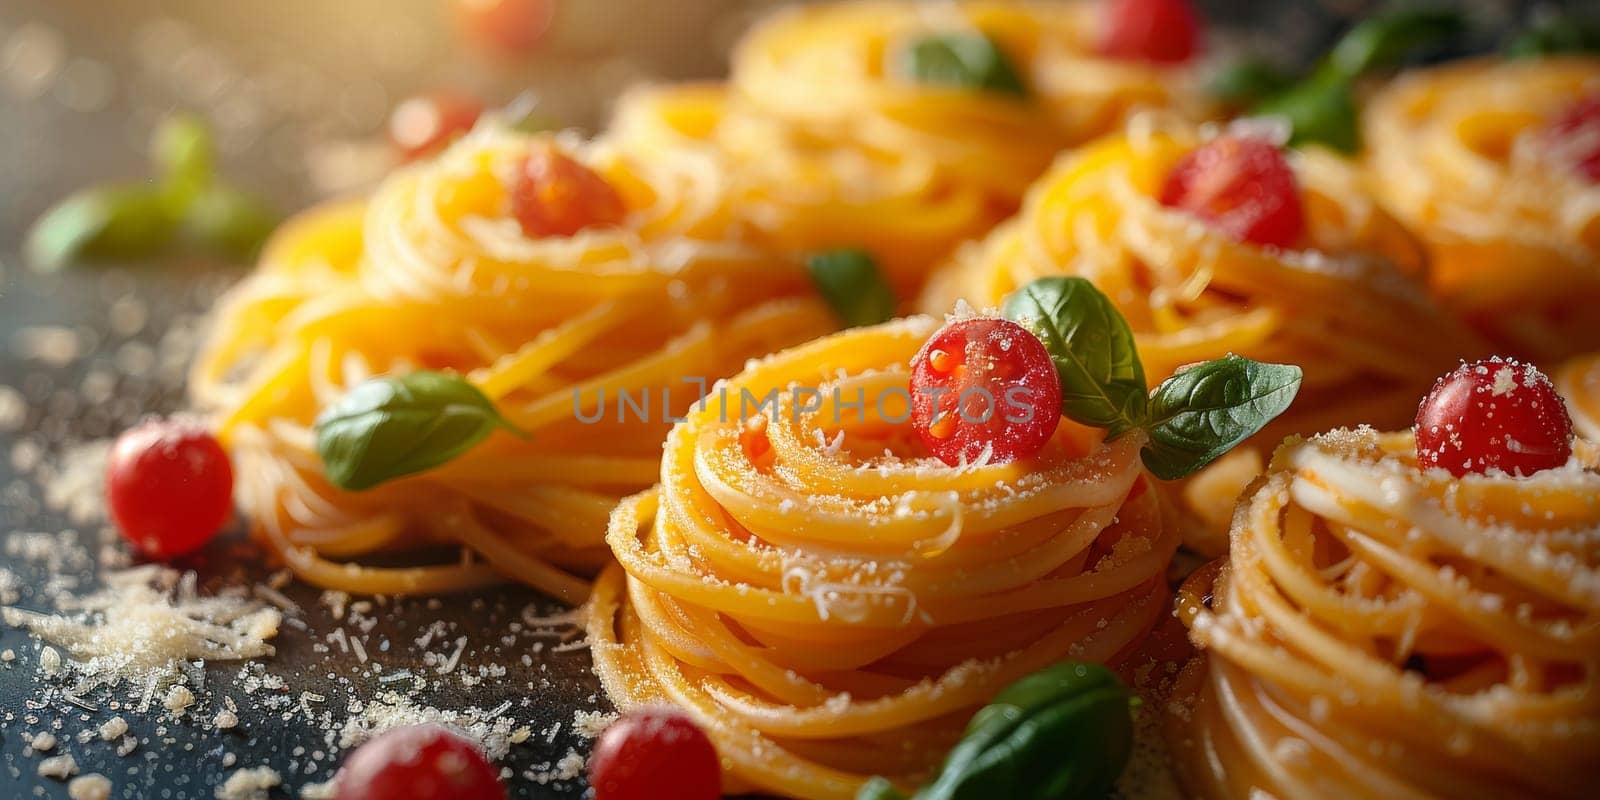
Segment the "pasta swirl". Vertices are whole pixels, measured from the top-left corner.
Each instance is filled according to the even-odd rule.
[[[239,469],[239,501],[264,538],[302,578],[321,585],[361,592],[441,592],[514,578],[575,603],[587,596],[588,574],[605,561],[604,523],[617,498],[651,483],[670,412],[657,405],[645,421],[624,418],[616,393],[626,391],[679,411],[699,394],[682,377],[727,375],[749,356],[812,337],[835,326],[825,307],[804,298],[810,291],[796,264],[712,236],[727,228],[692,180],[618,157],[592,156],[593,163],[624,196],[630,215],[622,227],[589,229],[570,237],[528,239],[509,212],[508,192],[522,161],[534,147],[584,148],[578,143],[531,137],[487,124],[433,160],[396,172],[368,199],[331,203],[290,220],[270,243],[258,271],[225,298],[193,369],[190,385],[196,404],[212,413]],[[320,409],[368,376],[403,373],[415,369],[448,369],[467,377],[530,439],[499,434],[444,466],[357,494],[328,484],[314,449],[313,420]],[[476,556],[415,566],[379,567],[360,561],[457,544]]]
[[[1255,439],[1274,443],[1290,432],[1312,432],[1345,423],[1406,424],[1429,381],[1460,357],[1484,351],[1474,335],[1425,296],[1425,257],[1415,240],[1360,189],[1359,175],[1333,154],[1316,149],[1291,153],[1306,214],[1308,247],[1286,251],[1237,242],[1181,212],[1162,206],[1156,196],[1173,165],[1201,141],[1194,130],[1144,118],[1122,133],[1065,156],[1031,191],[1022,214],[992,232],[980,245],[963,250],[931,280],[921,302],[925,311],[944,310],[960,299],[980,308],[998,306],[1009,293],[1041,276],[1069,274],[1088,278],[1110,297],[1131,325],[1152,386],[1187,364],[1235,353],[1257,360],[1300,365],[1305,381],[1293,408]],[[1260,457],[1242,449],[1187,484],[1188,506],[1216,532],[1215,541],[1193,543],[1215,555],[1221,551],[1220,535],[1239,491],[1260,470]]]
[[[919,287],[929,268],[960,241],[981,234],[1014,210],[1027,187],[1059,151],[1114,128],[1136,108],[1164,108],[1197,119],[1210,111],[1184,69],[1108,60],[1090,52],[1101,12],[1099,3],[1032,3],[1009,0],[966,3],[873,2],[811,6],[775,14],[746,35],[735,52],[730,84],[639,89],[623,98],[607,140],[622,150],[660,160],[713,164],[732,186],[735,210],[753,233],[786,250],[862,245],[874,253],[900,289],[908,294]],[[903,51],[924,35],[981,32],[995,41],[1028,87],[1028,96],[921,82],[896,70]]]
[[[619,708],[669,701],[689,711],[717,744],[735,786],[801,798],[849,798],[874,773],[911,786],[937,764],[974,711],[1010,681],[1064,658],[1116,664],[1167,611],[1164,572],[1179,542],[1137,461],[1142,433],[1103,444],[1098,433],[1064,423],[1042,453],[1030,461],[951,468],[927,455],[906,419],[907,362],[938,325],[928,317],[847,331],[758,361],[720,387],[722,399],[697,407],[668,436],[658,488],[623,501],[613,516],[608,539],[618,562],[597,581],[588,628],[597,672]],[[764,397],[776,391],[775,404],[741,422],[739,399]]]
[[[1593,310],[1600,301],[1600,187],[1582,181],[1570,166],[1559,164],[1550,143],[1541,140],[1537,129],[1586,95],[1600,91],[1600,58],[1574,56],[1522,61],[1474,61],[1407,74],[1374,98],[1363,115],[1371,184],[1385,202],[1427,242],[1434,258],[1433,284],[1438,294],[1503,346],[1531,359],[1553,360],[1600,347],[1600,326],[1593,324]]]
[[[1499,475],[1454,478],[1442,470],[1418,470],[1411,433],[1385,434],[1359,428],[1287,443],[1241,503],[1233,524],[1229,558],[1193,575],[1179,594],[1179,614],[1207,659],[1192,664],[1182,679],[1173,732],[1181,770],[1192,792],[1202,797],[1405,798],[1577,797],[1586,795],[1600,751],[1600,474],[1597,447],[1581,439],[1569,464],[1522,479]]]

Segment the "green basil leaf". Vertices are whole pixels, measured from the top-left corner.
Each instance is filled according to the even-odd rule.
[[[1132,696],[1111,671],[1097,664],[1063,662],[1017,681],[974,715],[961,741],[951,751],[935,779],[915,794],[916,800],[977,800],[996,797],[1012,800],[1054,800],[1058,798],[1105,797],[1127,765],[1133,742]]]
[[[1176,480],[1194,473],[1258,431],[1290,406],[1300,387],[1303,375],[1297,366],[1260,363],[1232,354],[1223,358],[1195,365],[1162,382],[1151,395],[1149,441],[1141,456],[1145,464],[1154,475],[1165,480]]]
[[[182,210],[213,181],[215,165],[215,148],[210,131],[200,119],[192,115],[180,114],[166,118],[158,127],[152,140],[150,157],[157,170],[169,201],[174,209]]]
[[[806,265],[813,282],[840,319],[851,327],[877,324],[893,318],[897,302],[892,289],[882,276],[872,255],[865,250],[855,249],[837,249],[809,255],[806,259]]]
[[[192,199],[185,211],[183,223],[186,230],[195,241],[233,260],[242,262],[251,260],[280,221],[279,215],[256,196],[224,184],[214,184],[203,189]]]
[[[1260,103],[1252,110],[1255,115],[1271,115],[1285,117],[1293,127],[1289,144],[1295,146],[1311,143],[1320,143],[1345,153],[1354,153],[1359,149],[1358,112],[1349,83],[1338,78],[1321,77],[1311,79]]]
[[[375,378],[358,384],[318,416],[314,424],[317,451],[330,481],[344,489],[364,490],[395,478],[428,470],[449,461],[478,444],[498,427],[517,432],[498,412],[492,402],[477,388],[456,375],[433,371],[416,371],[403,376]]]
[[[1226,105],[1237,108],[1247,108],[1270,96],[1282,92],[1295,83],[1294,77],[1267,63],[1259,60],[1248,59],[1233,63],[1219,71],[1212,77],[1209,86],[1210,93]]]
[[[1398,10],[1369,18],[1356,25],[1340,39],[1328,56],[1325,66],[1333,75],[1348,81],[1377,68],[1394,66],[1426,49],[1436,47],[1458,37],[1467,30],[1466,18],[1458,11],[1442,9],[1412,8]]]
[[[1112,302],[1089,281],[1080,277],[1049,277],[1036,280],[1012,293],[1005,302],[1002,315],[1032,332],[1043,343],[1057,369],[1062,384],[1062,414],[1080,423],[1107,429],[1110,439],[1144,424],[1148,391],[1131,328]]]
[[[981,90],[1024,97],[1028,92],[1018,73],[997,42],[980,31],[931,35],[917,40],[902,51],[898,70],[900,74],[918,82]]]
[[[1595,20],[1579,19],[1572,15],[1557,13],[1542,13],[1536,10],[1535,15],[1527,27],[1506,43],[1504,50],[1509,58],[1527,58],[1561,54],[1600,51],[1600,25]]]
[[[147,184],[118,184],[87,188],[71,195],[43,214],[30,229],[25,246],[29,263],[37,270],[55,270],[68,263],[81,260],[136,259],[156,252],[172,239],[177,225],[161,192]]]

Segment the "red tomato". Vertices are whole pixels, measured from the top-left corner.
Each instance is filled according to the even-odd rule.
[[[513,56],[525,54],[536,47],[551,27],[555,12],[555,0],[455,0],[456,15],[469,40],[475,45],[496,54]]]
[[[337,800],[503,800],[506,795],[497,770],[475,742],[447,727],[435,724],[419,724],[392,729],[366,742],[347,758],[338,776]]]
[[[152,419],[122,433],[111,450],[107,466],[106,489],[110,517],[124,537],[145,553],[160,559],[171,559],[201,548],[217,533],[232,513],[233,475],[229,458],[215,438],[197,425],[173,420]]]
[[[701,729],[685,713],[671,708],[659,707],[639,709],[625,714],[605,730],[593,751],[588,767],[595,800],[716,800],[721,797],[721,765],[714,746]]]
[[[476,99],[463,93],[440,90],[409,97],[394,108],[389,119],[388,132],[390,140],[407,161],[437,152],[458,137],[470,131],[483,111],[483,104]]]
[[[538,148],[529,156],[512,191],[512,212],[528,237],[572,236],[586,227],[620,225],[627,213],[621,197],[605,179],[582,164],[552,148]]]
[[[913,359],[910,382],[913,426],[931,452],[952,467],[978,460],[987,450],[989,463],[1007,463],[1037,454],[1059,425],[1062,396],[1059,377],[1046,349],[1034,335],[1010,320],[987,317],[969,317],[951,321],[933,335]]]
[[[1579,101],[1550,123],[1544,130],[1544,140],[1556,155],[1560,163],[1569,164],[1589,182],[1600,183],[1600,92],[1596,92]]]
[[[1496,469],[1521,477],[1565,464],[1572,452],[1573,428],[1564,403],[1549,380],[1536,367],[1497,357],[1464,365],[1438,381],[1421,404],[1414,424],[1419,465],[1425,468],[1443,468],[1458,477],[1471,473],[1483,474]]]
[[[1305,222],[1297,181],[1280,148],[1265,140],[1223,135],[1195,149],[1181,159],[1168,176],[1159,198],[1163,205],[1193,214],[1236,240],[1264,246],[1290,247],[1304,234]]]
[[[1107,0],[1104,6],[1104,25],[1100,47],[1101,53],[1114,58],[1172,64],[1188,61],[1198,50],[1202,33],[1199,17],[1188,0]]]

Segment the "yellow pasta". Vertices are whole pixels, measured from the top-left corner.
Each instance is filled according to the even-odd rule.
[[[1434,259],[1433,284],[1440,297],[1467,315],[1509,353],[1547,362],[1600,347],[1600,326],[1594,323],[1594,310],[1600,301],[1600,187],[1579,177],[1538,134],[1541,128],[1587,95],[1600,92],[1600,58],[1575,56],[1517,61],[1476,60],[1404,75],[1373,99],[1364,113],[1367,167],[1375,192],[1426,241]]]
[[[1503,475],[1454,478],[1442,470],[1419,471],[1411,434],[1357,429],[1287,443],[1242,502],[1234,520],[1229,559],[1193,575],[1179,595],[1179,613],[1206,658],[1191,664],[1180,680],[1172,728],[1179,768],[1193,796],[1209,798],[1427,798],[1588,797],[1600,749],[1600,471],[1600,451],[1581,439],[1569,464],[1521,479]]]
[[[575,603],[587,596],[587,577],[608,557],[602,540],[607,516],[618,498],[652,483],[669,414],[687,407],[699,394],[684,378],[728,375],[746,358],[832,330],[834,324],[796,264],[715,236],[732,230],[708,187],[689,175],[600,153],[588,157],[623,197],[629,215],[621,226],[586,229],[571,237],[528,238],[510,214],[508,193],[522,162],[533,149],[553,147],[585,156],[585,146],[483,125],[437,158],[389,176],[370,198],[327,204],[288,222],[268,247],[259,270],[225,298],[192,372],[191,388],[196,404],[213,415],[237,465],[239,502],[262,536],[300,577],[320,585],[368,593],[446,592],[513,578]],[[314,448],[312,420],[348,387],[367,377],[427,368],[456,371],[481,389],[529,439],[500,433],[444,466],[360,493],[330,486]],[[376,566],[365,561],[444,545],[465,548],[416,566]],[[649,396],[650,412],[626,414],[616,394]]]
[[[852,798],[866,778],[879,773],[909,788],[936,766],[975,710],[1011,681],[1064,658],[1118,664],[1169,610],[1164,573],[1179,541],[1138,462],[1141,432],[1104,444],[1099,433],[1064,422],[1042,453],[1027,461],[953,468],[928,455],[908,422],[908,361],[938,326],[930,317],[915,317],[834,335],[755,362],[672,430],[663,454],[659,487],[623,501],[612,518],[608,541],[618,561],[596,581],[588,629],[597,673],[619,708],[669,701],[690,713],[719,747],[732,791],[749,790],[800,798]],[[775,402],[759,411],[749,404],[771,393]]]
[[[960,240],[981,234],[1014,210],[1029,182],[1045,168],[1057,151],[1112,129],[1137,107],[1164,108],[1196,118],[1209,111],[1187,69],[1097,58],[1092,49],[1100,20],[1100,3],[981,2],[937,4],[900,1],[820,5],[775,14],[747,35],[737,48],[728,85],[705,84],[636,90],[623,98],[607,140],[624,152],[647,154],[652,160],[682,160],[714,165],[735,191],[737,214],[760,236],[786,250],[860,245],[874,252],[898,287],[907,293],[920,285],[929,268]],[[989,90],[917,82],[896,67],[906,48],[927,35],[981,32],[996,41],[1027,87],[1027,97]]]
[[[1555,372],[1552,378],[1560,394],[1565,398],[1577,434],[1592,441],[1600,442],[1600,353],[1592,353],[1571,359]]]
[[[1308,247],[1289,251],[1235,241],[1183,212],[1163,207],[1157,196],[1174,164],[1203,140],[1190,128],[1141,118],[1123,132],[1067,155],[1033,187],[1021,215],[996,229],[980,245],[964,249],[931,280],[921,304],[926,312],[946,311],[960,299],[980,308],[997,306],[1013,290],[1044,275],[1076,275],[1092,280],[1119,308],[1133,329],[1152,386],[1187,364],[1235,353],[1262,361],[1297,364],[1304,370],[1304,384],[1293,407],[1254,441],[1277,442],[1290,433],[1310,433],[1340,424],[1407,424],[1433,376],[1448,370],[1456,358],[1485,351],[1470,331],[1425,296],[1425,258],[1417,242],[1361,190],[1358,173],[1337,156],[1317,148],[1289,153],[1305,212]],[[1246,447],[1185,484],[1186,504],[1216,535],[1190,541],[1196,548],[1217,555],[1234,499],[1260,469],[1261,457]]]

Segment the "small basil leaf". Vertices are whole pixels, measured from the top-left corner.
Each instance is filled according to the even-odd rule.
[[[1292,76],[1265,62],[1256,60],[1244,60],[1232,64],[1217,72],[1212,78],[1209,86],[1211,94],[1227,105],[1237,108],[1247,108],[1270,96],[1284,91],[1295,82]]]
[[[1393,66],[1429,48],[1436,47],[1464,33],[1467,28],[1465,17],[1457,11],[1441,9],[1413,9],[1398,10],[1366,19],[1344,35],[1329,54],[1325,66],[1333,75],[1348,81],[1377,68]]]
[[[186,231],[199,243],[231,259],[242,262],[250,260],[260,249],[266,239],[279,223],[279,215],[257,197],[230,186],[216,183],[203,189],[189,203],[183,220]]]
[[[1568,53],[1600,51],[1600,25],[1593,20],[1580,20],[1564,13],[1537,13],[1528,26],[1506,44],[1504,51],[1510,58],[1527,58]]]
[[[1360,147],[1356,104],[1348,82],[1325,76],[1308,80],[1257,105],[1253,110],[1254,115],[1271,115],[1285,117],[1293,127],[1289,145],[1297,146],[1310,143],[1320,143],[1345,153],[1354,153]]]
[[[1300,387],[1303,375],[1297,366],[1260,363],[1232,354],[1223,358],[1195,365],[1169,378],[1156,388],[1151,397],[1149,430],[1150,440],[1142,453],[1143,462],[1158,479],[1175,480],[1194,473],[1258,431],[1290,406]]]
[[[210,131],[200,119],[191,115],[175,115],[166,119],[158,126],[151,144],[151,160],[156,167],[169,201],[175,209],[183,209],[213,180],[215,151]]]
[[[53,270],[76,260],[135,259],[154,253],[170,241],[177,226],[162,193],[146,184],[120,184],[87,188],[71,195],[43,214],[34,224],[27,237],[26,249],[30,264],[40,270]]]
[[[1028,800],[1105,796],[1127,764],[1133,746],[1132,695],[1107,668],[1094,664],[1063,662],[1026,677],[1008,687],[972,718],[962,739],[950,753],[935,780],[916,793],[916,800],[963,800],[994,797]]]
[[[362,490],[402,476],[421,472],[448,462],[482,441],[497,427],[515,431],[480,390],[458,376],[434,371],[420,371],[397,377],[372,378],[357,385],[319,415],[314,424],[317,451],[330,482],[345,489]]]
[[[838,249],[809,255],[806,259],[806,265],[813,282],[840,319],[851,327],[878,324],[894,317],[896,301],[893,291],[882,276],[872,255],[861,249]]]
[[[981,32],[930,35],[912,43],[902,51],[899,72],[904,76],[920,82],[989,91],[1023,97],[1028,92],[1018,73],[997,42]]]
[[[1147,387],[1131,329],[1111,301],[1085,278],[1060,276],[1037,279],[1012,293],[1004,304],[1003,315],[1036,335],[1044,345],[1058,371],[1062,387],[1062,414],[1083,424],[1107,429],[1109,439],[1142,425],[1146,414]]]

